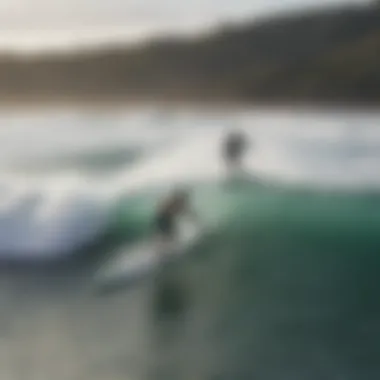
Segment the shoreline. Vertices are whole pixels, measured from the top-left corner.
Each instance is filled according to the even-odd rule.
[[[199,100],[171,99],[134,98],[119,96],[106,96],[102,97],[90,98],[64,97],[53,99],[40,98],[30,99],[0,99],[0,111],[29,111],[67,109],[92,110],[97,111],[125,109],[139,109],[154,108],[158,110],[169,111],[191,110],[204,111],[222,111],[232,112],[262,110],[269,110],[297,112],[335,112],[358,113],[380,113],[380,102],[329,101],[304,101],[300,100],[292,101],[284,101],[245,100],[209,99],[199,98]]]

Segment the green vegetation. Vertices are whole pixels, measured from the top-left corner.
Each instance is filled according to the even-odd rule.
[[[198,38],[176,38],[153,41],[137,47],[116,47],[96,51],[53,56],[3,56],[0,60],[0,98],[5,99],[102,99],[113,98],[185,100],[287,101],[329,101],[367,103],[380,101],[380,7],[375,3],[367,6],[350,6],[312,12],[278,16],[274,18],[247,23],[243,25],[230,25]]]

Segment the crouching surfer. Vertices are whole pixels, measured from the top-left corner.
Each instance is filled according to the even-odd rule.
[[[179,219],[183,217],[189,217],[199,225],[199,220],[190,203],[190,192],[184,189],[179,189],[172,192],[157,208],[154,220],[154,229],[155,235],[158,241],[157,244],[157,250],[159,254],[165,253],[165,249],[178,240],[179,236]]]

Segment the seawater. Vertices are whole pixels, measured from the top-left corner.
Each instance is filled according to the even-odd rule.
[[[0,374],[3,379],[51,380],[186,379],[196,380],[375,379],[380,378],[380,278],[380,114],[260,110],[222,112],[187,110],[162,112],[151,109],[128,110],[112,109],[102,110],[66,110],[3,111],[0,116],[0,303],[1,309]],[[147,236],[156,204],[167,191],[183,184],[192,189],[194,206],[203,220],[217,223],[217,230],[201,244],[197,253],[167,270],[135,286],[102,293],[93,287],[93,274],[117,253]],[[243,181],[228,182],[219,154],[221,140],[225,132],[235,127],[244,130],[250,138],[252,148],[244,161],[248,174]]]

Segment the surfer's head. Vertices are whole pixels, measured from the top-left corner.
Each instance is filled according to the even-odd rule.
[[[188,189],[184,188],[180,188],[175,190],[173,195],[174,199],[179,200],[177,201],[187,202],[190,198],[190,192]]]
[[[187,208],[188,204],[189,204],[191,195],[189,190],[185,188],[176,188],[171,191],[167,194],[166,198],[162,205],[161,209],[169,211],[175,213],[180,212],[184,209]]]
[[[181,208],[186,206],[189,203],[190,199],[190,192],[188,189],[184,188],[179,188],[174,190],[170,198],[171,198],[171,202],[177,209],[177,207]]]
[[[230,131],[227,133],[227,139],[232,140],[240,140],[245,139],[245,135],[243,131],[239,129],[235,129]]]

